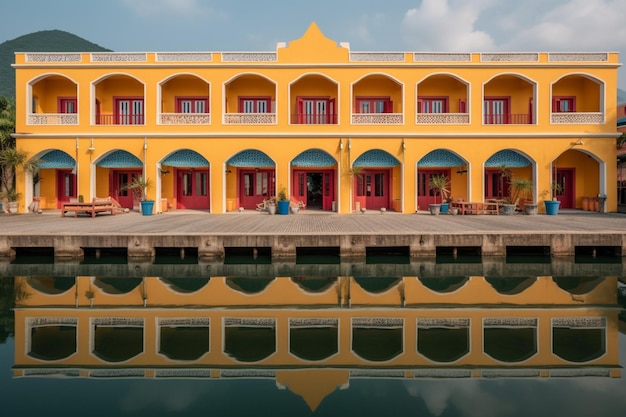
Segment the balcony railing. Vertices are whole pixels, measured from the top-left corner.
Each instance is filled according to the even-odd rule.
[[[430,124],[434,125],[457,124],[469,124],[469,113],[416,113],[416,124]]]
[[[291,115],[291,123],[294,124],[337,124],[337,114],[302,114],[296,113]]]
[[[74,113],[69,114],[55,114],[49,113],[47,114],[29,114],[27,124],[30,125],[78,125],[78,114]]]
[[[354,125],[402,125],[404,122],[403,113],[354,113],[351,118]]]
[[[531,114],[487,114],[483,116],[484,124],[490,125],[497,124],[514,124],[518,125],[525,124],[531,124]]]
[[[276,124],[277,118],[275,113],[228,113],[224,115],[224,124],[229,125],[255,125],[272,124]]]
[[[96,125],[143,125],[145,118],[143,114],[133,115],[124,115],[104,114],[96,115]]]
[[[604,114],[601,112],[566,112],[562,113],[551,113],[551,123],[556,124],[600,124],[604,123]]]
[[[162,113],[160,116],[160,125],[206,125],[210,124],[211,120],[211,113]]]

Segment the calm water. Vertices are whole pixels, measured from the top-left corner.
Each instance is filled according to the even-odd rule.
[[[213,264],[162,259],[152,264],[130,265],[93,260],[79,264],[29,263],[0,263],[0,381],[3,416],[61,415],[66,416],[361,416],[622,416],[626,414],[626,384],[622,367],[626,361],[626,324],[623,309],[622,263],[581,259],[571,262],[530,259],[487,260],[439,258],[438,262],[379,259],[349,264],[324,258],[272,265],[260,256]]]

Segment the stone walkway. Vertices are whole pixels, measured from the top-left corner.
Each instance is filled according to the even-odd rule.
[[[561,233],[574,232],[579,233],[610,234],[626,232],[626,213],[599,213],[575,210],[560,212],[556,217],[542,214],[532,216],[519,214],[510,216],[494,215],[442,215],[434,216],[427,213],[409,214],[370,212],[363,214],[338,214],[325,212],[303,211],[297,214],[277,215],[251,211],[241,213],[211,214],[201,211],[183,210],[148,216],[133,212],[113,216],[104,214],[93,218],[85,216],[73,217],[61,217],[60,211],[53,210],[38,214],[0,214],[0,234],[9,235],[107,234],[183,234],[187,235],[212,233],[241,235],[338,234],[431,234],[484,234],[508,232],[531,233]]]

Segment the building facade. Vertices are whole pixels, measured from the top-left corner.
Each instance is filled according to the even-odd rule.
[[[512,177],[531,180],[533,202],[557,197],[563,208],[581,208],[584,196],[606,195],[607,211],[616,211],[616,104],[618,53],[474,53],[352,52],[347,44],[327,39],[313,22],[301,39],[278,44],[275,52],[61,53],[17,53],[15,58],[16,82],[16,145],[39,162],[39,173],[17,172],[17,190],[21,194],[20,211],[25,211],[36,196],[44,209],[56,209],[69,200],[111,196],[130,209],[137,204],[125,186],[138,176],[149,179],[148,197],[157,201],[155,212],[176,209],[204,209],[214,213],[254,209],[283,188],[293,201],[303,202],[305,209],[349,213],[362,208],[414,213],[442,200],[428,179],[441,174],[450,179],[450,198],[471,201],[509,198]]]

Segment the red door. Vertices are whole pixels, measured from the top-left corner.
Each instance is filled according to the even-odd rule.
[[[177,170],[177,209],[208,209],[210,205],[209,202],[209,181],[208,183],[209,174],[208,169],[196,169],[192,170],[186,169]]]
[[[332,205],[333,201],[336,201],[335,193],[334,180],[334,171],[325,171],[322,173],[323,177],[323,182],[322,210],[332,210]]]
[[[71,170],[57,170],[57,208],[62,208],[63,204],[69,202],[71,198],[76,198],[76,175],[72,174]]]
[[[390,189],[390,170],[368,170],[355,178],[355,201],[365,200],[365,208],[372,210],[377,210],[381,208],[390,209],[390,198],[391,194]]]
[[[485,169],[485,199],[502,199],[509,196],[511,192],[510,187],[510,175],[502,169],[497,168],[495,169]]]
[[[293,173],[293,191],[292,195],[293,199],[304,202],[307,209],[319,209],[328,211],[332,210],[332,203],[335,199],[334,174],[334,170],[314,170],[310,171],[298,170]]]
[[[437,194],[436,191],[430,188],[430,177],[443,175],[450,178],[450,170],[446,169],[441,169],[437,170],[418,170],[418,210],[428,210],[430,204],[441,204],[441,195]]]
[[[135,179],[143,174],[140,170],[116,170],[111,172],[110,195],[118,201],[123,208],[134,209],[134,201],[136,200],[137,204],[142,195],[134,195],[134,191],[131,191],[125,188]]]
[[[239,184],[239,191],[240,207],[247,209],[256,209],[257,205],[265,200],[275,196],[275,175],[274,170],[253,170],[243,169],[238,172]]]
[[[559,189],[555,190],[555,195],[558,201],[560,201],[560,208],[575,208],[575,195],[576,197],[575,188],[575,168],[557,168],[556,179],[556,183],[560,186]]]

